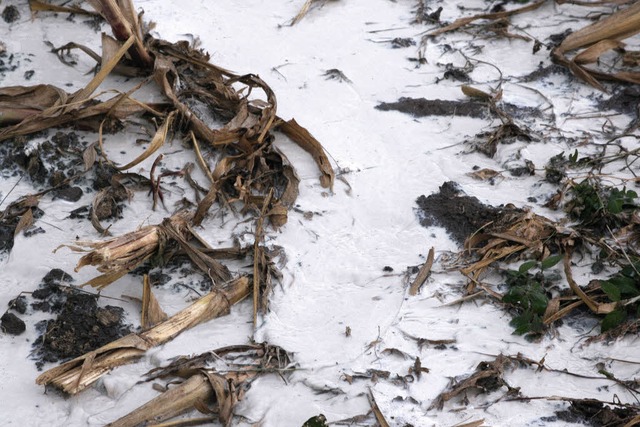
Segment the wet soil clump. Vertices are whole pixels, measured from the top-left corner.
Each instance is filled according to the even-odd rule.
[[[10,5],[5,7],[1,14],[3,19],[6,23],[12,23],[20,19],[20,15],[19,11],[16,6]]]
[[[629,408],[612,408],[598,401],[576,400],[571,403],[570,407],[566,410],[557,412],[553,418],[570,423],[574,423],[596,427],[600,427],[618,425],[627,425],[640,411]],[[556,421],[548,418],[542,421]]]
[[[438,226],[445,228],[452,238],[461,246],[467,238],[489,223],[496,223],[508,213],[516,213],[521,211],[515,208],[495,207],[481,203],[476,197],[466,196],[456,182],[446,182],[439,188],[439,192],[426,196],[422,195],[415,201],[418,205],[417,214],[421,224],[425,227]]]
[[[13,335],[18,335],[22,333],[26,330],[26,326],[24,322],[19,317],[14,314],[9,312],[5,312],[0,319],[0,329],[4,332]]]
[[[32,293],[32,297],[37,301],[31,304],[33,309],[58,314],[55,318],[38,322],[36,328],[39,334],[33,345],[32,357],[36,360],[36,366],[40,369],[46,362],[66,361],[96,349],[131,332],[131,326],[124,322],[124,312],[122,308],[108,305],[104,307],[98,306],[98,296],[67,285],[73,280],[66,272],[59,269],[54,269],[47,274],[37,290]]]

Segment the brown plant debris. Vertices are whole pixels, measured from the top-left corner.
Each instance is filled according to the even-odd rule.
[[[187,241],[195,237],[195,232],[189,228],[188,222],[192,215],[187,212],[180,212],[165,220],[162,224],[143,227],[133,232],[100,242],[77,242],[76,246],[68,246],[75,251],[85,251],[85,247],[92,250],[80,259],[76,267],[76,271],[87,265],[95,265],[102,275],[90,280],[86,284],[102,289],[134,269],[152,257],[168,260],[172,254],[166,249],[172,245],[180,247],[202,271],[210,277],[213,283],[220,284],[230,279],[230,273],[224,265],[197,249]]]
[[[325,4],[330,1],[338,1],[336,0],[306,0],[298,13],[292,20],[290,24],[291,26],[295,25],[301,21],[308,13],[312,8],[317,7],[324,7]]]
[[[413,296],[417,294],[429,275],[434,262],[435,252],[433,246],[429,251],[426,261],[420,269],[416,277],[412,283],[409,290],[409,294]]]
[[[486,13],[457,19],[452,23],[437,29],[428,32],[424,37],[430,37],[439,35],[448,32],[457,30],[466,26],[474,21],[483,20],[493,21],[494,24],[499,22],[508,17],[528,12],[536,9],[543,5],[547,0],[539,0],[537,1],[517,9],[505,11],[500,11],[492,13]]]
[[[154,369],[146,374],[148,381],[164,378],[179,377],[186,380],[176,385],[174,380],[161,395],[116,421],[107,425],[113,427],[131,427],[152,422],[160,422],[174,417],[194,408],[205,414],[216,414],[222,424],[226,426],[231,422],[235,406],[243,397],[253,380],[260,375],[286,372],[290,363],[289,356],[281,348],[264,344],[256,345],[241,345],[222,348],[191,357],[183,356],[177,358],[168,366]]]
[[[436,408],[441,409],[444,407],[444,403],[456,397],[471,391],[476,391],[482,393],[488,393],[499,389],[505,385],[510,391],[518,391],[510,387],[502,377],[506,369],[513,366],[513,361],[508,357],[499,354],[493,361],[486,361],[480,362],[476,368],[475,372],[463,380],[454,382],[448,387],[448,391],[441,393],[431,404],[430,409]]]
[[[555,62],[566,67],[576,76],[596,88],[605,91],[601,81],[613,81],[640,84],[640,72],[633,70],[638,64],[626,62],[632,66],[612,72],[606,72],[586,66],[590,64],[597,64],[602,55],[610,51],[624,51],[625,44],[620,40],[628,38],[640,32],[640,3],[636,2],[628,7],[601,19],[597,22],[572,33],[565,38],[560,45],[552,51],[552,57]],[[578,51],[573,57],[568,57],[569,52]]]
[[[596,427],[613,426],[618,426],[631,427],[640,424],[640,409],[635,405],[629,405],[618,402],[608,402],[595,399],[580,399],[556,396],[533,398],[523,397],[507,399],[509,401],[530,401],[533,399],[539,399],[551,401],[557,401],[569,403],[569,408],[556,411],[553,416],[547,416],[540,419],[543,422],[553,422],[562,421],[566,423],[587,425]]]

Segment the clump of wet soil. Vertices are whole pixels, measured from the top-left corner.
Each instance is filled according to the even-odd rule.
[[[80,166],[85,143],[81,140],[75,132],[65,132],[59,131],[48,140],[33,148],[28,148],[28,143],[22,138],[17,138],[4,144],[2,151],[2,160],[1,164],[4,174],[11,173],[14,177],[18,172],[14,166],[19,166],[31,179],[34,183],[54,187],[63,185],[66,179],[81,172]]]
[[[0,329],[4,332],[8,334],[14,335],[18,335],[22,333],[26,330],[26,326],[24,322],[17,316],[13,313],[6,311],[0,319]]]
[[[0,212],[0,254],[4,252],[10,252],[14,244],[15,231],[22,217],[13,215],[9,212]],[[25,235],[27,236],[44,232],[44,230],[40,228],[36,228],[32,227],[24,231]],[[44,215],[44,211],[36,207],[31,209],[32,214],[34,219],[38,219]]]
[[[58,269],[53,269],[43,279],[37,290],[32,293],[32,297],[35,301],[31,305],[32,309],[57,314],[55,318],[38,322],[36,328],[39,334],[33,345],[32,356],[36,361],[36,365],[40,370],[45,363],[63,361],[76,357],[98,348],[131,332],[131,325],[124,323],[124,312],[122,308],[108,305],[104,307],[98,306],[98,296],[69,286],[73,279],[65,271]]]
[[[477,198],[465,195],[456,182],[446,182],[439,188],[439,192],[426,196],[422,195],[415,201],[418,205],[417,214],[421,224],[426,227],[435,226],[442,226],[456,242],[462,245],[467,238],[489,223],[497,223],[507,213],[515,213],[521,211],[515,208],[495,207],[481,203]]]
[[[12,23],[20,19],[20,15],[19,11],[16,6],[12,5],[10,5],[5,7],[1,14],[3,19],[6,23]]]
[[[619,90],[609,97],[598,102],[598,108],[601,110],[613,110],[618,112],[635,116],[638,112],[638,107],[640,104],[640,88],[633,86],[625,87]]]
[[[601,402],[584,400],[576,400],[571,403],[570,407],[566,410],[556,412],[554,417],[544,417],[541,421],[555,421],[559,420],[567,422],[596,427],[601,427],[619,425],[627,425],[640,411],[629,408],[617,407],[613,408],[605,405]]]

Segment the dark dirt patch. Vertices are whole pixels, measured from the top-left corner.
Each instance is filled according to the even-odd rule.
[[[11,226],[10,224],[6,224],[0,223],[0,252],[7,252],[11,250],[14,242],[14,238],[15,226]]]
[[[62,184],[64,180],[81,172],[82,160],[82,152],[87,144],[80,140],[76,132],[57,132],[51,139],[43,142],[37,148],[27,151],[28,142],[21,138],[6,142],[1,152],[2,158],[0,165],[4,171],[11,171],[15,174],[16,166],[25,171],[32,181],[37,184],[53,187]]]
[[[33,355],[39,368],[46,362],[55,362],[71,359],[96,349],[131,332],[130,326],[123,324],[124,309],[112,306],[97,307],[97,296],[79,291],[73,290],[68,294],[59,314],[54,320],[46,321],[46,326],[34,343]]]
[[[27,302],[26,297],[22,295],[12,300],[8,303],[9,309],[15,310],[17,312],[21,314],[25,314],[27,307]]]
[[[631,421],[640,411],[636,409],[616,407],[612,408],[597,401],[580,400],[572,402],[568,410],[556,412],[556,416],[559,420],[571,423],[579,423],[585,425],[597,427],[612,426],[620,426],[625,425]]]
[[[638,111],[638,106],[640,103],[640,88],[636,86],[630,86],[618,91],[608,98],[601,100],[598,104],[598,108],[601,110],[612,110],[621,113],[633,115],[635,116]]]
[[[426,227],[433,226],[440,226],[446,229],[455,241],[461,244],[471,235],[490,222],[496,222],[508,212],[519,212],[514,208],[495,207],[483,204],[476,198],[465,195],[456,183],[450,181],[444,183],[440,188],[438,193],[427,196],[422,195],[415,201],[418,205],[417,214],[421,224]]]
[[[11,215],[11,213],[3,210],[0,214],[0,253],[4,252],[8,252],[12,249],[14,242],[15,230],[20,220],[20,216]],[[40,208],[31,208],[33,217],[35,219],[42,217],[44,213]],[[39,234],[38,230],[29,228],[23,232],[26,237],[28,237],[34,234]],[[41,232],[45,232],[41,228]]]
[[[100,347],[132,331],[129,325],[124,324],[123,318],[124,312],[123,308],[113,306],[99,307],[97,303],[99,297],[68,285],[73,281],[72,277],[62,270],[54,268],[43,279],[37,290],[32,293],[32,298],[38,300],[31,304],[33,309],[58,314],[55,319],[45,320],[35,325],[40,335],[33,344],[32,357],[36,360],[36,364],[40,369],[45,363],[68,360]]]
[[[490,108],[486,102],[470,101],[430,100],[423,98],[416,99],[402,97],[396,102],[392,102],[388,103],[384,102],[379,104],[374,108],[384,111],[398,111],[409,114],[415,117],[438,116],[466,116],[476,118],[487,118],[491,116]]]
[[[60,199],[72,202],[76,202],[82,197],[83,193],[82,189],[76,186],[72,187],[70,186],[66,186],[61,188],[57,189],[52,192],[53,199]]]
[[[402,38],[398,37],[393,39],[390,41],[392,48],[404,48],[414,46],[416,45],[416,41],[411,38]]]
[[[567,68],[560,65],[554,64],[546,66],[541,66],[536,70],[520,78],[520,82],[528,82],[539,81],[549,77],[553,75],[562,75],[569,76],[571,75]]]
[[[564,32],[551,35],[548,37],[549,43],[549,48],[553,48],[558,46],[574,31],[571,29],[566,29]]]
[[[0,52],[0,76],[7,72],[15,71],[18,68],[19,64],[15,55],[13,54],[9,54],[5,52]]]
[[[410,98],[402,97],[396,102],[392,102],[388,103],[384,102],[379,104],[374,108],[384,111],[399,111],[416,117],[439,116],[461,116],[486,119],[490,118],[494,118],[498,116],[487,102],[471,100],[454,101],[448,100],[430,100],[423,98]],[[509,115],[516,118],[525,117],[529,118],[534,117],[541,117],[542,113],[538,109],[530,107],[523,107],[508,103],[501,103],[500,108]]]
[[[3,316],[0,319],[0,329],[4,332],[13,335],[18,335],[22,333],[26,330],[26,326],[24,322],[13,313],[5,312]]]
[[[8,23],[12,23],[16,21],[20,18],[20,14],[19,11],[16,6],[10,5],[5,7],[2,13],[2,17],[5,22]]]
[[[66,287],[73,282],[73,278],[67,273],[60,269],[56,268],[47,273],[43,278],[38,288],[31,295],[33,298],[41,301],[31,303],[33,309],[48,312],[57,312],[62,308],[65,298]]]

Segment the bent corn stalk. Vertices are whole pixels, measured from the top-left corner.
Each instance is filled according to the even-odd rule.
[[[163,322],[142,333],[128,335],[91,352],[46,371],[36,379],[36,383],[42,385],[51,385],[70,394],[75,394],[85,389],[111,370],[118,366],[133,363],[144,355],[147,350],[167,342],[174,338],[186,330],[217,317],[225,315],[229,312],[230,307],[248,296],[250,291],[249,280],[246,276],[233,281],[224,289],[215,290],[201,298],[194,303]]]

